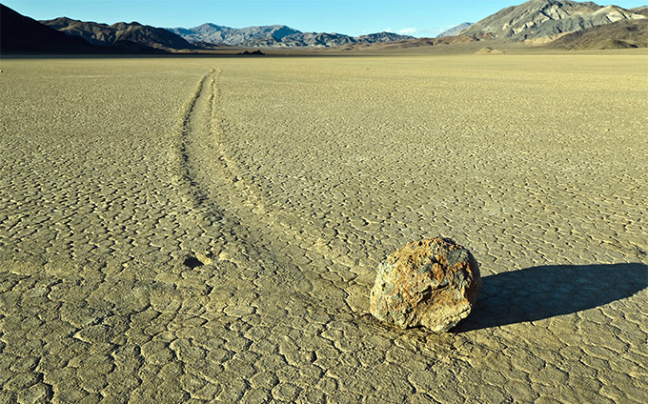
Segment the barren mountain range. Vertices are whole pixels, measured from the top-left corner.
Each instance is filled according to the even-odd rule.
[[[116,41],[109,45],[100,46],[90,43],[83,38],[75,35],[67,35],[28,17],[24,16],[5,6],[0,3],[0,53],[9,54],[14,53],[81,54],[122,54],[145,53],[156,53],[155,49],[134,42],[122,40]]]
[[[615,6],[600,6],[592,2],[578,2],[567,0],[531,0],[519,5],[506,8],[474,24],[465,23],[444,32],[437,39],[417,38],[385,32],[354,37],[337,33],[302,32],[284,25],[261,26],[237,29],[214,24],[205,24],[192,28],[158,28],[137,23],[117,23],[112,25],[74,20],[66,17],[37,22],[2,6],[2,23],[1,52],[45,52],[82,53],[87,52],[102,53],[113,52],[117,53],[192,52],[232,46],[244,48],[337,48],[349,50],[367,48],[382,49],[415,47],[489,40],[526,41],[547,43],[563,37],[555,46],[565,49],[624,47],[644,47],[648,44],[644,37],[645,23],[648,18],[648,6],[626,9]],[[607,29],[599,28],[610,25]]]
[[[72,48],[80,48],[81,52],[91,50],[93,47],[88,43],[80,38],[70,37],[62,33],[54,31],[47,27],[28,17],[23,16],[0,3],[0,14],[1,20],[0,27],[1,51],[4,53],[17,51],[32,52],[42,52],[50,50],[54,52],[65,49]]]
[[[227,27],[214,24],[204,24],[193,28],[167,28],[172,32],[195,44],[202,44],[225,45],[245,47],[335,47],[344,45],[395,41],[409,39],[414,37],[385,32],[355,37],[336,33],[318,33],[312,32],[304,33],[284,25],[258,26],[240,29]]]
[[[95,45],[114,45],[122,41],[128,41],[154,48],[165,50],[190,49],[195,47],[184,39],[164,29],[140,24],[136,22],[130,23],[124,23],[122,22],[110,25],[91,22],[85,22],[63,17],[52,20],[48,20],[40,21],[41,23],[66,34],[70,36],[78,36]]]
[[[481,39],[503,39],[524,40],[558,36],[562,34],[607,24],[622,20],[637,20],[646,18],[647,16],[614,6],[600,6],[592,2],[578,2],[566,0],[532,0],[517,6],[506,8],[478,22],[461,33]]]
[[[272,38],[278,41],[287,36],[300,32],[284,25],[278,25],[251,27],[242,29],[231,28],[210,23],[207,23],[193,28],[167,28],[167,30],[193,43],[202,43],[226,45],[240,45],[251,40],[263,38]]]

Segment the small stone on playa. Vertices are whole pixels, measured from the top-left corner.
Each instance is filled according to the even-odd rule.
[[[371,292],[370,311],[379,320],[394,324],[404,329],[421,325],[436,333],[446,332],[455,326],[470,313],[481,287],[481,278],[477,262],[469,251],[448,238],[434,238],[418,241],[410,242],[389,256],[379,266],[374,287]]]

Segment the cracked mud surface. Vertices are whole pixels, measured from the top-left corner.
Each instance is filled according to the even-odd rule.
[[[234,402],[369,403],[557,402],[644,403],[648,394],[648,264],[646,95],[645,56],[562,56],[212,59],[68,59],[2,60],[0,118],[0,403]],[[452,333],[438,336],[419,329],[403,331],[381,325],[368,314],[369,296],[378,262],[408,241],[441,234],[469,248],[480,264],[484,285],[475,311]]]

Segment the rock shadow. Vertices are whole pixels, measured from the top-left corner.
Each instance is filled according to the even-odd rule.
[[[472,313],[453,330],[457,333],[525,322],[542,320],[556,316],[569,314],[597,307],[629,297],[648,287],[648,265],[640,263],[625,263],[621,264],[574,266],[564,265],[540,266],[484,277],[482,289]]]

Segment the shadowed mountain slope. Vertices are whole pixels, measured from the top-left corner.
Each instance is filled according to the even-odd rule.
[[[640,6],[642,7],[638,7],[630,9],[630,11],[636,14],[644,15],[644,16],[648,17],[648,6]]]
[[[28,17],[22,15],[0,3],[0,49],[3,54],[22,53],[55,53],[59,54],[100,53],[106,50],[90,44],[81,38],[71,37],[46,26]]]
[[[646,16],[615,6],[602,7],[592,2],[577,2],[565,0],[532,0],[518,6],[508,7],[478,22],[461,33],[483,39],[502,39],[525,40],[556,36],[566,33],[623,20],[635,20],[647,18]]]
[[[78,36],[93,44],[97,45],[108,46],[117,44],[127,41],[137,44],[156,49],[167,50],[173,50],[192,49],[196,47],[179,36],[164,29],[140,24],[136,22],[128,23],[122,22],[110,25],[92,22],[86,22],[62,17],[52,20],[40,21],[45,25],[62,32],[70,36]]]
[[[620,21],[610,24],[598,26],[568,34],[554,41],[550,46],[570,50],[593,49],[620,49],[627,48],[648,47],[648,18],[643,20],[627,21]]]

